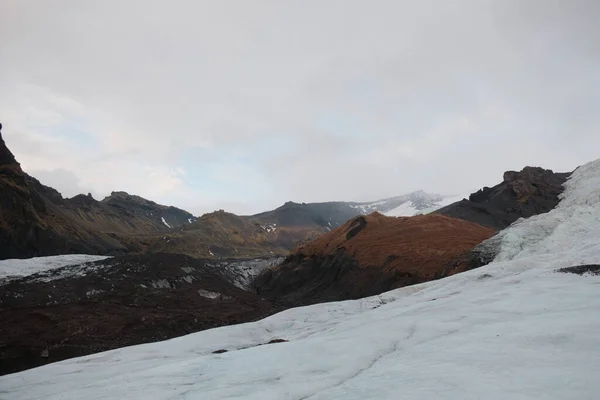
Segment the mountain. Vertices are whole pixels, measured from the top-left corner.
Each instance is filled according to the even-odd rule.
[[[391,216],[408,216],[431,212],[452,202],[460,200],[463,196],[449,196],[427,193],[423,191],[417,191],[405,195],[388,198],[370,202],[344,202],[300,203],[288,202],[277,209],[246,217],[266,225],[319,227],[328,230],[341,226],[350,219],[360,215],[365,215],[376,212]]]
[[[0,393],[13,400],[54,399],[164,398],[241,399],[396,399],[400,396],[417,399],[503,399],[516,397],[524,399],[596,399],[600,391],[599,368],[600,330],[598,286],[600,279],[600,160],[578,168],[568,181],[561,202],[551,211],[518,221],[490,241],[499,242],[500,251],[489,265],[442,279],[359,300],[321,304],[288,310],[257,322],[213,329],[168,341],[137,346],[70,360],[15,374],[0,377]]]

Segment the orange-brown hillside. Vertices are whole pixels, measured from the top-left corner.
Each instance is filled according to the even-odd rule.
[[[334,254],[342,248],[363,267],[381,268],[385,263],[385,269],[401,269],[408,272],[417,272],[422,275],[436,272],[440,266],[463,254],[494,234],[495,230],[466,221],[435,214],[407,217],[388,217],[375,212],[369,215],[357,217],[331,232],[305,245],[299,247],[292,252],[305,257],[325,256]]]
[[[411,217],[387,217],[379,213],[374,213],[367,216],[356,217],[340,227],[307,244],[295,249],[283,264],[261,275],[256,282],[257,291],[265,296],[281,298],[295,304],[301,304],[357,298],[376,294],[399,287],[432,280],[449,274],[448,266],[455,260],[471,251],[475,246],[496,233],[493,229],[466,221],[435,214]]]

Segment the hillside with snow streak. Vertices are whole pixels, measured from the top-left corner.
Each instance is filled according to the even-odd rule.
[[[593,266],[577,269],[582,275],[556,271],[567,267],[600,264],[600,160],[580,167],[567,183],[561,203],[551,212],[518,222],[487,242],[486,246],[499,252],[494,262],[484,267],[441,280],[396,290],[367,299],[324,304],[289,310],[258,322],[215,329],[163,342],[126,348],[58,363],[0,378],[0,398],[16,400],[33,399],[261,399],[465,399],[596,399],[600,390],[600,295],[600,277]],[[268,344],[272,339],[283,339],[289,342]]]

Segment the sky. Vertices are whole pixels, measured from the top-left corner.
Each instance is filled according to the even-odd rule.
[[[503,172],[533,165],[565,172],[600,156],[600,4],[597,0],[344,1],[322,0],[287,1],[115,0],[0,0],[0,115],[4,139],[26,171],[68,197],[90,192],[98,199],[121,190],[201,214],[218,208],[245,215],[274,208],[287,201],[369,201],[419,190],[458,195],[501,182]]]

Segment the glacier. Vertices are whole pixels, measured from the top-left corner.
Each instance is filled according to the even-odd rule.
[[[486,266],[440,280],[396,290],[365,299],[322,304],[288,310],[257,322],[213,329],[162,342],[129,347],[65,361],[10,375],[0,377],[0,399],[22,400],[191,399],[312,399],[508,399],[597,399],[600,389],[600,275],[558,273],[558,269],[585,264],[600,264],[600,163],[600,159],[578,168],[567,182],[560,204],[549,213],[518,221],[488,242],[500,249],[494,261]],[[285,339],[284,343],[268,344],[272,339]]]
[[[78,265],[103,260],[109,258],[108,256],[102,256],[79,254],[72,254],[70,255],[65,255],[38,257],[27,259],[16,259],[0,260],[0,279],[4,278],[9,279],[21,277],[64,267]]]

